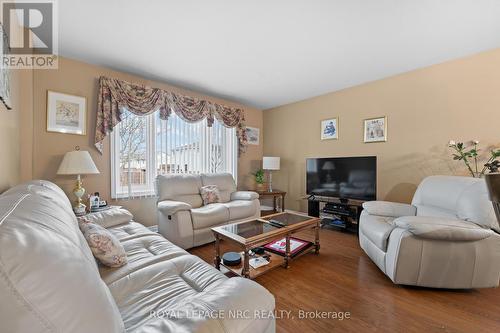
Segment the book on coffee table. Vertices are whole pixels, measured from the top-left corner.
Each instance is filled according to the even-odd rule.
[[[265,249],[270,251],[284,256],[286,253],[286,238],[266,244],[264,247]],[[291,256],[298,254],[302,250],[312,244],[310,242],[292,237],[290,239],[290,250]]]
[[[262,257],[255,257],[257,258],[252,258],[249,260],[249,264],[252,268],[256,269],[258,268],[269,264],[269,261]]]

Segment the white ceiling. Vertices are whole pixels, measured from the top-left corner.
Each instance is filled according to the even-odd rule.
[[[264,109],[308,98],[483,51],[500,47],[500,0],[267,0],[177,0],[173,1],[149,0],[59,0],[59,50],[61,55],[131,73]]]

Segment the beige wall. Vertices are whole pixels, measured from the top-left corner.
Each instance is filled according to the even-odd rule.
[[[32,161],[28,158],[24,159],[27,153],[31,155],[30,147],[31,145],[31,131],[29,119],[32,117],[32,98],[33,70],[10,70],[10,76],[11,80],[10,85],[12,109],[8,111],[1,101],[0,104],[0,193],[12,186],[17,184],[20,180],[32,178],[27,173],[25,166]],[[21,38],[21,33],[16,36]]]
[[[28,70],[11,70],[11,92],[12,110],[7,110],[3,103],[0,103],[0,193],[19,182],[21,178],[21,137],[20,133],[22,120],[24,116],[31,113],[31,96],[30,89],[32,85],[32,71]]]
[[[93,145],[97,99],[98,78],[103,75],[125,80],[132,82],[166,89],[194,96],[205,98],[231,106],[242,107],[246,113],[247,125],[262,128],[262,111],[227,101],[198,94],[171,86],[163,83],[146,80],[139,77],[70,59],[60,58],[58,70],[34,70],[34,97],[33,177],[37,179],[46,179],[54,181],[59,185],[72,197],[71,190],[74,185],[74,177],[63,177],[55,175],[64,154],[74,149],[77,145],[90,152],[101,174],[84,178],[84,186],[89,191],[100,192],[102,197],[110,199],[110,162],[109,137],[104,142],[104,154],[100,155]],[[57,91],[87,97],[87,136],[81,136],[53,133],[47,133],[46,128],[46,100],[47,90]],[[238,178],[239,188],[247,188],[253,186],[250,172],[255,171],[262,157],[263,146],[249,146],[248,151],[239,158]],[[155,199],[145,200],[122,200],[115,203],[125,207],[132,211],[138,221],[148,225],[156,223]]]
[[[500,146],[500,49],[434,66],[310,99],[264,111],[264,156],[278,156],[282,157],[282,170],[272,175],[275,187],[288,191],[287,207],[307,211],[307,202],[302,199],[305,194],[305,161],[306,157],[361,156],[376,155],[378,159],[378,198],[382,200],[409,202],[417,185],[425,176],[439,174],[463,174],[465,169],[460,163],[452,161],[446,144],[451,139],[463,140],[478,139],[484,144]],[[388,142],[363,144],[363,119],[379,116],[388,116]],[[320,141],[320,120],[339,116],[339,140]]]

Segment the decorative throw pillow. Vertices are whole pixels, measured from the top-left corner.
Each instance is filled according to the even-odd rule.
[[[200,192],[203,202],[204,205],[207,205],[211,203],[216,203],[220,201],[220,193],[218,187],[215,185],[208,185],[200,188]]]
[[[84,217],[79,219],[79,226],[93,254],[103,265],[111,267],[120,267],[124,265],[128,262],[125,250],[122,245],[114,235],[113,235],[107,230],[99,225],[89,222],[89,220]]]

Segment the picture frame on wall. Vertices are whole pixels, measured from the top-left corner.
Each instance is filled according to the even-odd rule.
[[[324,120],[321,121],[321,140],[337,140],[339,137],[339,120],[337,116],[336,118],[332,118]]]
[[[86,97],[78,96],[47,90],[47,131],[50,132],[79,135],[86,135],[86,122],[87,116],[86,101]]]
[[[379,117],[367,119],[364,120],[364,143],[387,142],[387,116],[382,116],[384,117]]]
[[[249,145],[259,145],[260,143],[260,129],[258,128],[251,127],[247,126],[246,128],[247,142]]]

